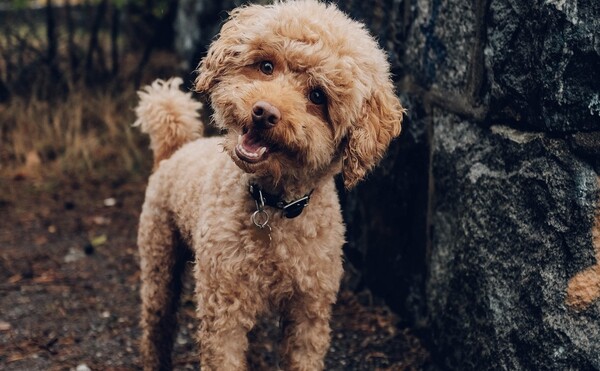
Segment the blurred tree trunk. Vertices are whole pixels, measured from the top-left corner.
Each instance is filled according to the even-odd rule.
[[[118,43],[119,31],[120,19],[121,13],[119,8],[114,4],[112,4],[111,9],[111,29],[110,36],[111,44],[110,42],[111,50],[111,73],[114,78],[117,75],[119,70],[119,48]]]
[[[10,92],[5,82],[0,78],[0,103],[8,102],[10,99]]]
[[[97,59],[100,61],[102,60],[99,42],[99,34],[103,19],[105,17],[108,5],[108,0],[102,0],[97,7],[96,11],[90,31],[89,41],[85,61],[85,73],[86,79],[91,79],[94,73],[93,69],[94,65],[94,54],[98,54],[101,56]]]
[[[72,77],[75,81],[77,78],[77,73],[79,65],[79,61],[76,44],[75,43],[75,27],[73,17],[73,11],[71,1],[66,1],[65,5],[66,11],[67,42],[68,53],[69,57],[69,63]]]
[[[136,87],[140,86],[144,68],[146,67],[154,50],[159,49],[168,49],[172,50],[174,34],[173,30],[175,19],[179,5],[179,1],[169,1],[168,6],[161,18],[155,21],[155,26],[151,35],[150,41],[145,43],[145,46],[137,67],[134,79]]]
[[[46,17],[47,54],[46,58],[49,66],[54,66],[56,62],[56,59],[58,44],[56,33],[56,24],[52,2],[51,0],[47,0],[45,9]]]
[[[222,23],[227,19],[229,11],[247,2],[240,0],[225,0],[217,2],[209,1],[180,0],[175,23],[175,47],[178,53],[184,58],[188,69],[192,69],[196,67],[200,59],[206,52],[208,46],[213,38],[218,32]],[[253,3],[269,3],[265,0],[260,1],[253,1]]]

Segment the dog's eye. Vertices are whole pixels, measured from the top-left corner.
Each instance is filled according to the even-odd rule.
[[[326,101],[326,95],[321,89],[317,88],[312,90],[311,90],[308,97],[311,102],[317,105],[321,105],[325,103]]]
[[[268,61],[262,61],[260,64],[260,71],[265,74],[268,75],[274,74],[273,73],[274,69],[274,65],[272,62]]]

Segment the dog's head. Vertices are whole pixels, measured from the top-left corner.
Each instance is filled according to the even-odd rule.
[[[234,10],[222,28],[219,37],[210,46],[207,56],[201,61],[196,86],[197,91],[207,94],[214,110],[214,119],[217,125],[228,131],[224,145],[234,161],[247,172],[273,177],[277,181],[283,177],[303,180],[322,174],[343,172],[345,187],[351,188],[381,159],[392,138],[400,133],[403,108],[394,93],[387,60],[385,54],[361,24],[353,21],[335,7],[310,1],[289,1],[268,6],[252,5]]]

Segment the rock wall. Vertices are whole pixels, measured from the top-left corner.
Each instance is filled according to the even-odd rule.
[[[597,174],[591,166],[573,155],[567,142],[544,133],[528,133],[500,125],[483,128],[459,117],[434,110],[433,173],[435,189],[432,211],[432,249],[427,287],[427,305],[434,343],[450,369],[507,369],[511,370],[566,369],[600,369],[600,307],[596,301],[598,280],[593,278],[580,279],[583,287],[569,287],[569,282],[595,264],[593,228],[598,186]]]
[[[402,136],[393,143],[381,166],[354,191],[341,194],[348,227],[347,260],[357,273],[354,286],[366,285],[392,305],[409,322],[422,329],[441,367],[459,370],[505,369],[600,370],[600,2],[593,0],[377,0],[368,2],[353,0],[338,3],[340,7],[369,26],[389,53],[399,93],[408,112]]]
[[[400,246],[426,250],[425,311],[431,341],[441,365],[450,369],[537,369],[600,369],[600,222],[599,209],[600,115],[597,96],[600,91],[600,4],[596,1],[418,0],[402,8],[404,37],[397,41],[404,46],[391,52],[398,52],[399,90],[410,97],[410,124],[426,124],[427,139],[422,141],[429,150],[429,191],[426,246]]]

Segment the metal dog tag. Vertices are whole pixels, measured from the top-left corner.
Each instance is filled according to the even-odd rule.
[[[260,210],[257,210],[252,214],[251,219],[254,224],[261,229],[263,229],[268,224],[269,220],[269,214],[264,210],[258,209]]]

